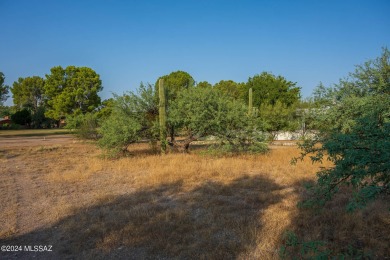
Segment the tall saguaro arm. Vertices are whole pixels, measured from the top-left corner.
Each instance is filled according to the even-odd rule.
[[[161,153],[166,153],[167,143],[166,139],[167,135],[166,130],[166,101],[164,85],[164,80],[160,78],[159,83],[159,115],[160,133],[161,149]]]

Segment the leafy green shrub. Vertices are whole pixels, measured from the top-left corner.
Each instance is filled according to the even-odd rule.
[[[368,201],[376,198],[379,194],[390,193],[390,118],[388,112],[390,105],[390,98],[382,96],[377,96],[372,98],[364,106],[366,111],[364,117],[356,118],[345,133],[335,130],[328,131],[314,140],[308,140],[300,146],[304,150],[303,155],[314,153],[311,157],[313,161],[322,161],[324,157],[333,162],[335,166],[328,169],[324,169],[318,173],[317,185],[311,187],[313,197],[301,204],[304,206],[323,206],[339,189],[339,185],[346,185],[351,186],[354,190],[354,195],[351,199],[348,205],[348,210],[352,210],[365,206]]]
[[[356,72],[352,74],[350,81],[342,81],[338,88],[328,92],[325,98],[329,99],[323,113],[318,116],[320,131],[316,137],[301,144],[302,153],[299,158],[295,158],[294,162],[309,155],[313,162],[320,162],[326,158],[334,163],[334,167],[321,170],[318,174],[317,184],[309,188],[313,196],[300,205],[311,207],[316,206],[321,207],[339,191],[340,186],[351,186],[354,193],[346,209],[353,210],[365,206],[369,200],[375,199],[381,194],[390,194],[390,66],[390,52],[385,48],[382,56],[376,60],[367,62],[362,66],[358,66]]]
[[[108,151],[109,156],[116,156],[121,152],[126,153],[127,149],[130,144],[142,139],[150,140],[152,144],[155,144],[158,137],[159,130],[157,117],[158,111],[154,96],[154,89],[152,85],[141,85],[137,91],[137,93],[129,92],[121,96],[115,95],[110,115],[102,124],[98,131],[101,136],[99,142],[99,146]]]
[[[82,139],[88,139],[97,140],[99,137],[98,130],[97,130],[99,126],[98,120],[96,114],[91,113],[90,113],[83,114],[75,115],[71,116],[68,116],[66,120],[67,124],[66,124],[65,128],[68,129],[75,131],[76,136],[77,136]]]
[[[10,123],[11,124],[6,123],[8,124],[3,124],[1,127],[0,125],[0,129],[7,130],[5,129],[12,130],[18,130],[22,128],[22,126],[18,124]]]
[[[172,103],[168,111],[168,123],[178,129],[181,129],[186,135],[187,144],[200,138],[211,135],[216,138],[216,143],[213,147],[226,152],[262,152],[266,151],[265,137],[263,133],[263,126],[262,121],[257,118],[253,118],[248,115],[248,108],[245,104],[211,88],[190,88],[180,92],[175,102]]]
[[[139,140],[140,139],[139,132],[142,127],[140,123],[135,119],[117,111],[112,113],[108,119],[104,121],[100,129],[99,128],[99,133],[102,134],[102,138],[98,142],[99,146],[107,150],[110,156],[114,156],[121,152],[124,153],[126,152],[129,145]]]

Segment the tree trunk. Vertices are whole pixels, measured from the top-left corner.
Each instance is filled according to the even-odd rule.
[[[170,141],[172,144],[175,140],[174,132],[174,128],[172,125],[170,128]]]
[[[182,141],[179,142],[175,141],[173,142],[173,146],[176,151],[181,152],[188,153],[189,145],[190,147],[191,142],[196,141],[198,138],[191,135],[186,139]]]

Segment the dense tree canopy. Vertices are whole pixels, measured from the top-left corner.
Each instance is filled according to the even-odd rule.
[[[5,77],[3,73],[1,71],[0,74],[0,105],[2,105],[4,101],[8,98],[9,88],[7,85],[4,85]]]
[[[29,125],[31,122],[31,115],[30,111],[26,109],[22,109],[14,113],[11,117],[12,121],[17,124],[22,125]]]
[[[242,97],[245,91],[245,84],[241,83],[237,83],[232,80],[221,80],[221,81],[215,84],[214,87],[217,90],[223,93],[236,99],[238,99]]]
[[[166,75],[158,78],[155,84],[155,86],[157,89],[159,80],[162,79],[164,80],[164,86],[167,92],[166,94],[167,96],[167,100],[169,101],[174,100],[180,91],[187,88],[192,87],[195,85],[195,81],[189,73],[182,71],[176,71]]]
[[[46,113],[50,118],[58,119],[67,115],[91,112],[99,106],[101,101],[101,100],[97,93],[103,89],[99,74],[98,74],[92,69],[85,67],[81,67],[69,66],[64,69],[60,66],[52,68],[50,74],[46,75],[45,90],[45,94],[47,98],[47,104],[48,108]]]
[[[190,88],[195,85],[195,81],[189,73],[182,71],[176,71],[166,75],[158,78],[155,84],[155,96],[156,104],[158,101],[158,93],[159,79],[163,79],[164,88],[165,90],[166,103],[168,114],[169,112],[169,107],[171,103],[175,101],[178,95],[182,90]],[[168,124],[168,132],[172,143],[175,138],[176,133],[174,127]]]
[[[212,86],[209,82],[205,81],[203,81],[198,83],[197,82],[196,87],[201,88],[211,88]]]
[[[6,106],[0,105],[0,117],[3,117],[12,115],[15,111],[14,112],[14,107],[8,106]]]
[[[30,109],[35,113],[39,107],[43,105],[44,101],[44,85],[45,83],[43,78],[36,76],[32,76],[34,77],[19,78],[17,82],[16,80],[11,88],[13,100],[14,105],[21,109],[26,108]]]
[[[281,76],[275,76],[267,72],[263,72],[248,79],[248,81],[246,84],[246,91],[243,93],[246,101],[248,96],[247,92],[251,87],[253,90],[253,105],[258,108],[260,105],[265,104],[275,105],[278,100],[283,104],[290,106],[297,102],[300,98],[300,88],[296,86],[296,83],[289,81]]]

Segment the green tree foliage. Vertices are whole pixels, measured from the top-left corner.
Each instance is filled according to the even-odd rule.
[[[44,116],[45,108],[45,104],[44,85],[45,83],[43,78],[36,76],[31,77],[21,78],[14,82],[11,88],[12,95],[15,106],[18,110],[26,109],[30,111],[31,115],[31,127],[37,128],[50,126],[50,120]]]
[[[97,112],[96,111],[97,117],[98,119],[102,119],[103,120],[109,117],[111,113],[115,102],[113,98],[108,98],[110,99],[103,100],[100,105]]]
[[[253,122],[249,119],[248,112],[248,108],[244,103],[229,96],[222,94],[214,89],[208,88],[191,88],[180,92],[176,100],[171,106],[168,120],[171,125],[185,133],[186,139],[181,145],[187,150],[191,142],[200,138],[211,135],[217,138],[232,150],[241,151],[265,151],[264,137],[261,131],[263,126],[258,122]]]
[[[33,127],[38,128],[51,128],[55,123],[56,122],[52,119],[46,117],[45,114],[46,109],[45,106],[39,106],[36,112],[31,115],[32,125]]]
[[[331,106],[334,102],[334,96],[335,90],[332,88],[328,87],[328,88],[323,85],[321,81],[320,84],[314,89],[311,100],[312,106],[315,107]]]
[[[370,60],[361,65],[356,66],[355,72],[351,73],[350,76],[351,80],[345,79],[340,81],[340,85],[336,86],[336,91],[334,91],[334,98],[339,101],[352,96],[357,97],[362,97],[376,95],[390,95],[390,51],[386,48],[384,48],[381,56],[374,60]]]
[[[114,111],[108,119],[102,123],[102,126],[100,127],[99,132],[103,137],[99,140],[99,146],[107,150],[109,156],[117,156],[121,152],[125,154],[129,145],[139,140],[140,138],[139,132],[143,127],[137,122],[135,118],[129,117],[127,113],[118,109]]]
[[[5,102],[9,96],[8,95],[9,91],[9,87],[10,86],[4,85],[5,77],[3,73],[1,71],[0,73],[0,105],[3,105],[3,102]]]
[[[85,67],[81,67],[69,66],[64,69],[60,66],[52,68],[50,74],[46,75],[45,90],[45,94],[47,97],[47,110],[46,115],[57,120],[67,115],[91,112],[97,108],[100,104],[101,100],[97,93],[103,89],[99,75],[92,69]]]
[[[221,80],[221,81],[215,84],[214,87],[217,90],[223,93],[236,99],[238,99],[242,97],[244,93],[245,89],[245,84],[243,83],[237,83],[231,80]]]
[[[32,76],[34,77],[19,78],[17,82],[16,80],[11,88],[13,100],[14,105],[19,109],[28,108],[34,113],[38,110],[38,108],[44,104],[44,85],[45,83],[43,78],[36,76]]]
[[[212,88],[190,88],[181,91],[169,107],[170,113],[167,119],[169,125],[181,134],[185,136],[185,140],[174,141],[169,144],[175,149],[186,151],[191,142],[199,138],[211,135],[215,137],[223,147],[229,151],[238,152],[244,151],[248,152],[263,152],[267,150],[263,133],[263,124],[256,118],[249,118],[248,113],[248,107],[242,102],[231,97],[224,95]],[[158,107],[155,101],[155,89],[151,85],[145,86],[142,83],[137,93],[129,92],[121,96],[115,96],[114,103],[111,114],[102,124],[98,131],[101,136],[98,144],[109,151],[111,155],[117,155],[121,152],[126,152],[128,145],[139,140],[150,140],[154,145],[159,137]]]
[[[11,117],[11,119],[15,124],[24,125],[29,125],[31,122],[31,114],[29,110],[25,109],[18,111],[14,113]]]
[[[205,81],[201,81],[203,82],[200,82],[196,84],[196,87],[201,88],[212,88],[212,86],[209,82]]]
[[[272,140],[275,140],[276,137],[279,131],[293,131],[298,129],[299,127],[294,117],[296,109],[296,106],[288,106],[280,101],[278,100],[274,105],[268,104],[262,104],[259,109],[259,116],[265,123],[265,130],[269,133]]]
[[[351,210],[365,205],[368,201],[375,198],[380,194],[390,193],[390,91],[390,86],[389,82],[390,68],[389,54],[388,50],[384,49],[382,56],[374,60],[366,62],[363,66],[358,66],[356,71],[350,75],[350,80],[342,80],[335,90],[330,91],[331,95],[325,97],[333,101],[333,105],[324,107],[318,118],[321,126],[319,135],[312,140],[308,140],[302,144],[302,157],[311,154],[312,161],[321,161],[326,158],[334,163],[334,167],[319,172],[317,183],[312,189],[314,198],[306,201],[303,205],[323,205],[338,191],[340,186],[347,185],[353,187],[354,195],[347,207]]]
[[[244,99],[248,101],[248,91],[251,87],[253,90],[253,106],[258,107],[263,104],[269,105],[275,105],[278,100],[283,104],[289,106],[294,104],[299,101],[300,97],[300,88],[296,86],[296,83],[287,80],[281,76],[275,76],[267,72],[263,72],[248,79],[248,81],[245,86]]]
[[[158,88],[159,80],[162,79],[164,80],[164,84],[166,100],[166,108],[167,114],[169,117],[169,112],[170,104],[175,101],[178,95],[182,90],[190,88],[195,85],[195,81],[189,73],[182,71],[176,71],[164,76],[158,78],[155,84],[155,99],[158,103]],[[175,128],[168,123],[167,133],[169,133],[170,141],[173,142],[175,138]]]
[[[83,114],[71,115],[67,117],[67,123],[65,127],[67,129],[73,130],[77,137],[81,139],[87,139],[97,140],[99,137],[98,131],[99,123],[97,113],[85,113],[87,114]]]
[[[9,116],[16,112],[14,108],[14,107],[0,105],[0,116],[1,118],[7,116]]]
[[[166,89],[167,99],[169,101],[173,101],[181,90],[192,87],[195,85],[195,81],[189,73],[182,71],[176,71],[166,75],[158,78],[155,84],[156,92],[157,94],[158,83],[160,79],[164,79],[164,85]]]
[[[159,129],[158,122],[158,107],[155,98],[155,91],[153,87],[154,86],[141,84],[136,93],[132,92],[129,92],[121,96],[115,95],[114,102],[110,116],[102,122],[100,129],[98,130],[102,137],[99,141],[99,145],[108,151],[110,155],[116,155],[120,152],[126,153],[128,145],[142,139],[147,139],[154,143],[158,138]]]

